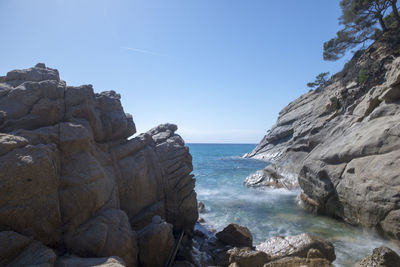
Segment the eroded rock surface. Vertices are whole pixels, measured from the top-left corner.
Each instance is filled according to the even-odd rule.
[[[323,257],[331,262],[335,260],[336,258],[334,250],[332,243],[316,236],[309,234],[304,233],[299,235],[293,236],[284,237],[276,236],[278,237],[273,237],[255,247],[256,249],[264,252],[270,256],[272,260],[279,259],[285,257],[316,258],[309,254],[318,254],[323,255]]]
[[[400,265],[400,256],[395,252],[389,248],[385,247],[374,248],[372,255],[370,255],[365,258],[357,264],[356,263],[356,267],[399,267]]]
[[[312,90],[292,102],[280,112],[277,122],[253,151],[245,156],[260,159],[275,163],[284,176],[288,174],[297,178],[305,198],[310,203],[316,203],[315,207],[318,212],[340,218],[353,224],[377,227],[383,230],[386,234],[399,239],[400,177],[400,59],[398,52],[400,44],[391,41],[394,32],[389,32],[373,44],[363,53],[357,53],[353,59],[345,65],[343,71],[333,76],[327,83],[316,90]],[[360,81],[359,76],[361,72],[368,73],[367,80]]]
[[[129,139],[136,131],[132,116],[124,113],[119,96],[114,90],[95,94],[91,85],[69,86],[59,78],[58,70],[47,68],[43,63],[25,70],[13,70],[0,79],[0,232],[6,235],[13,231],[32,241],[16,237],[12,238],[12,249],[6,253],[9,260],[27,263],[26,250],[32,255],[44,254],[51,267],[55,260],[55,255],[51,249],[45,250],[46,246],[56,248],[59,254],[68,253],[84,258],[93,258],[119,256],[127,266],[136,266],[139,252],[137,232],[152,223],[153,216],[158,215],[169,223],[176,233],[185,230],[191,232],[198,218],[197,202],[194,187],[195,180],[192,174],[192,158],[181,137],[175,133],[177,126],[172,124],[163,124],[145,133]],[[66,265],[72,259],[64,259]]]

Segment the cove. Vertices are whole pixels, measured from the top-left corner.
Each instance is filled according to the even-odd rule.
[[[255,246],[271,237],[280,235],[284,236],[295,235],[305,232],[314,234],[331,241],[334,245],[337,259],[332,263],[336,266],[351,266],[371,253],[372,249],[384,245],[389,247],[399,253],[398,245],[391,241],[382,239],[374,230],[356,227],[328,217],[311,214],[298,206],[298,197],[300,190],[289,191],[285,189],[266,189],[248,188],[243,183],[244,179],[254,172],[267,166],[267,162],[251,159],[241,158],[242,155],[254,149],[255,145],[249,144],[188,144],[193,157],[194,173],[197,180],[196,185],[197,198],[205,204],[207,212],[199,215],[205,220],[204,225],[210,230],[221,231],[227,224],[232,223],[247,226],[253,234]]]

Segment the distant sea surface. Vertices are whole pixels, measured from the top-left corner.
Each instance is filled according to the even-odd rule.
[[[298,196],[300,191],[289,191],[285,189],[258,189],[246,187],[243,183],[244,179],[250,174],[265,167],[269,164],[262,161],[241,158],[242,155],[251,151],[255,148],[255,144],[188,144],[193,158],[194,172],[196,179],[196,189],[198,200],[205,204],[207,212],[199,216],[204,219],[207,228],[219,231],[230,223],[236,223],[248,227],[253,235],[253,245],[257,245],[271,237],[279,235],[283,236],[294,235],[306,232],[320,236],[330,241],[334,244],[337,258],[334,263],[335,266],[351,266],[372,252],[373,248],[385,245],[399,252],[398,247],[395,243],[381,239],[373,230],[354,227],[328,217],[314,215],[303,210],[298,205]]]

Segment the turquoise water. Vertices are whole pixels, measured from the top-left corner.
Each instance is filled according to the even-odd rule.
[[[285,189],[262,189],[248,188],[242,184],[245,178],[250,174],[267,166],[266,162],[239,157],[252,150],[256,145],[232,144],[188,144],[193,157],[194,173],[196,177],[196,191],[198,195],[198,200],[205,204],[207,212],[199,216],[204,219],[207,228],[218,231],[223,229],[228,223],[235,223],[249,227],[253,235],[255,246],[271,237],[279,235],[294,235],[306,232],[318,235],[334,243],[337,259],[334,263],[335,266],[350,266],[372,252],[373,248],[385,245],[399,252],[396,244],[382,239],[372,230],[357,228],[327,217],[313,215],[301,209],[297,204],[299,191],[289,191]]]

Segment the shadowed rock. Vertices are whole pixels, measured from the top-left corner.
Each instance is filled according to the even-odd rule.
[[[136,266],[139,249],[136,232],[151,224],[153,216],[157,215],[166,220],[175,231],[192,231],[198,217],[197,202],[194,190],[195,179],[192,174],[192,158],[181,137],[175,133],[177,126],[173,124],[164,124],[154,128],[148,132],[129,139],[136,131],[132,116],[124,112],[120,100],[120,95],[113,91],[94,93],[92,85],[68,86],[59,77],[58,71],[39,63],[31,69],[9,71],[6,76],[0,78],[0,192],[0,231],[12,230],[44,244],[56,249],[61,253],[71,253],[79,257],[90,258],[118,256],[129,266]],[[46,250],[36,244],[31,255],[38,255]],[[19,251],[14,258],[21,261],[28,258]],[[43,259],[51,258],[48,252]]]
[[[230,224],[221,231],[217,233],[216,232],[216,237],[221,241],[227,244],[232,246],[243,247],[252,247],[252,242],[253,240],[252,235],[248,228],[246,227],[235,224]]]
[[[392,250],[390,248],[384,247],[374,248],[372,255],[370,255],[365,258],[357,264],[356,265],[356,266],[361,267],[370,267],[374,266],[385,267],[399,267],[400,265],[400,256]]]

